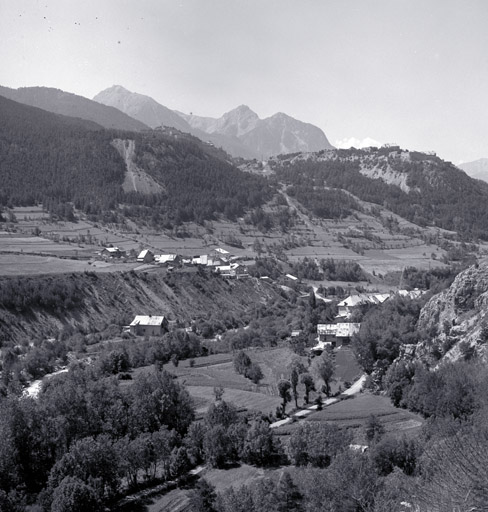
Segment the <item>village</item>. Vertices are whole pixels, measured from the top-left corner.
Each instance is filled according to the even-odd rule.
[[[176,254],[155,254],[149,249],[142,250],[136,257],[136,261],[144,265],[162,267],[170,271],[182,267],[205,267],[227,278],[243,278],[248,277],[247,266],[237,261],[244,259],[241,257],[233,255],[228,251],[218,246],[209,253],[192,257],[186,257]],[[104,260],[114,260],[128,257],[126,252],[116,247],[106,247],[98,253]],[[136,269],[141,270],[141,266]]]

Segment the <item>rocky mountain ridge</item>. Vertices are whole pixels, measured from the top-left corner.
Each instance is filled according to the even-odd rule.
[[[278,113],[266,119],[261,119],[249,107],[242,105],[224,114],[219,118],[203,117],[171,110],[157,102],[151,97],[129,91],[120,85],[116,85],[99,92],[93,100],[116,108],[153,128],[164,126],[173,127],[202,139],[222,148],[234,157],[265,159],[273,155],[303,151],[316,151],[333,148],[320,128],[297,120],[283,113]]]
[[[421,312],[418,323],[418,329],[426,333],[428,339],[419,343],[416,350],[416,356],[434,365],[442,358],[449,360],[455,360],[477,354],[483,357],[488,357],[488,264],[472,266],[460,273],[449,288],[434,296],[426,303]]]
[[[158,103],[149,96],[131,92],[119,85],[115,85],[112,87],[104,90],[94,96],[93,101],[97,102],[103,105],[113,107],[123,112],[131,117],[152,128],[163,126],[173,127],[184,132],[190,132],[191,128],[187,122],[168,108]]]
[[[479,179],[484,181],[488,181],[488,158],[482,158],[471,162],[467,162],[457,166],[464,171],[470,176],[475,179]]]
[[[321,129],[311,124],[297,120],[286,114],[279,112],[270,117],[262,119],[246,105],[242,105],[218,118],[212,118],[181,114],[191,126],[198,128],[209,134],[217,134],[236,137],[247,147],[257,154],[259,160],[263,160],[275,155],[299,152],[314,152],[327,149],[334,149]]]

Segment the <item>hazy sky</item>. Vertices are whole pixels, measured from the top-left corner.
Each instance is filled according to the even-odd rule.
[[[55,87],[91,98],[100,91],[114,84],[148,95],[170,108],[201,115],[217,117],[241,104],[246,104],[263,118],[280,111],[321,127],[333,145],[360,144],[366,140],[397,143],[406,149],[434,150],[443,158],[458,163],[488,156],[488,0],[42,0],[0,0],[0,84],[11,87],[41,85]]]

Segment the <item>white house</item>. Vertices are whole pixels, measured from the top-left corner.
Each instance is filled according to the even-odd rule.
[[[237,263],[232,263],[228,265],[221,265],[215,267],[215,272],[219,272],[222,276],[227,277],[233,277],[237,278],[241,277],[248,276],[246,267]]]
[[[137,262],[144,263],[149,263],[153,261],[154,259],[154,255],[150,250],[146,249],[146,250],[141,251],[137,257]]]
[[[101,255],[105,258],[119,258],[124,256],[125,252],[121,250],[117,247],[106,247],[101,251]]]
[[[338,303],[338,318],[349,318],[351,315],[354,309],[362,305],[371,304],[381,304],[391,296],[387,293],[381,294],[366,294],[358,294],[352,295],[348,297],[342,301]]]
[[[134,319],[129,326],[131,334],[139,336],[158,336],[162,334],[168,329],[168,321],[165,316],[140,315],[136,315]]]
[[[311,351],[316,352],[322,352],[326,346],[337,347],[349,343],[353,335],[358,333],[360,328],[360,323],[337,323],[331,324],[317,324],[317,341],[318,341],[317,345],[311,348]]]
[[[161,265],[179,265],[181,262],[181,258],[179,255],[175,254],[162,254],[160,255],[156,255],[155,258],[156,263],[157,263]]]

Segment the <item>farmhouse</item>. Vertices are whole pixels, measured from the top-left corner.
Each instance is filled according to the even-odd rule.
[[[237,263],[232,263],[228,265],[220,265],[215,268],[215,272],[219,272],[223,277],[234,278],[239,278],[248,276],[246,267]]]
[[[144,263],[149,263],[153,261],[154,259],[154,255],[151,251],[146,249],[146,250],[141,251],[139,255],[137,257],[137,262]]]
[[[168,320],[163,316],[141,315],[137,315],[131,323],[129,327],[131,334],[139,336],[159,336],[164,332],[168,330]]]
[[[156,263],[160,264],[161,265],[180,265],[180,264],[182,260],[180,256],[176,254],[162,254],[160,255],[156,255],[155,258]]]
[[[314,352],[322,352],[326,346],[336,347],[344,345],[349,343],[353,335],[359,332],[360,324],[358,323],[337,323],[333,324],[317,324],[318,344],[310,349]]]
[[[220,266],[227,263],[223,258],[206,254],[204,255],[196,256],[192,258],[191,263],[193,265],[197,265],[215,267]]]
[[[222,248],[218,247],[211,251],[210,256],[213,258],[222,260],[225,262],[230,260],[231,256],[230,252]]]
[[[112,258],[120,258],[124,256],[125,256],[125,252],[121,250],[117,247],[105,247],[101,252],[102,257],[107,258],[105,259]]]
[[[381,304],[390,297],[390,294],[358,294],[352,295],[342,301],[338,303],[338,313],[337,318],[342,318],[346,319],[350,317],[354,309],[360,306],[370,304]]]

